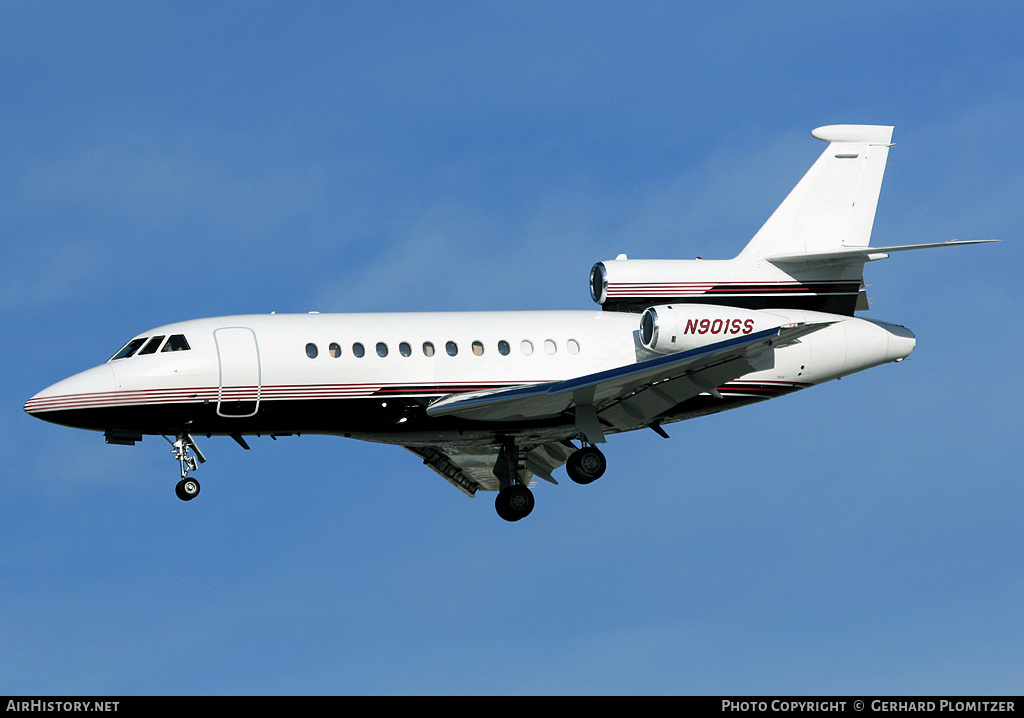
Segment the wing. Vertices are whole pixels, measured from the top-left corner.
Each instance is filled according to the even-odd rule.
[[[770,367],[773,361],[773,347],[783,346],[832,323],[823,322],[785,325],[684,352],[664,356],[576,378],[506,389],[443,397],[426,408],[429,416],[456,416],[464,419],[494,422],[523,422],[548,420],[562,416],[569,418],[579,433],[590,443],[604,442],[602,423],[621,431],[643,427],[655,422],[660,415],[684,401],[703,393],[717,395],[716,387],[753,371]]]
[[[460,490],[472,497],[478,490],[495,491],[499,490],[499,481],[495,474],[495,468],[501,448],[497,446],[452,446],[406,446],[405,448],[422,458],[425,465],[429,466]],[[519,475],[524,482],[528,482],[532,475],[536,475],[552,483],[557,483],[551,473],[565,463],[576,447],[566,442],[551,442],[526,448],[523,454]]]

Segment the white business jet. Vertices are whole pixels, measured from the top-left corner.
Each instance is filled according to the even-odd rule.
[[[893,127],[838,125],[815,129],[812,136],[829,143],[823,154],[738,256],[729,260],[631,260],[623,256],[593,266],[590,289],[602,311],[459,312],[443,313],[248,315],[189,320],[152,329],[133,338],[107,362],[52,385],[29,399],[24,408],[32,415],[57,424],[103,432],[109,444],[133,444],[145,435],[164,435],[181,467],[177,496],[188,502],[201,490],[192,473],[205,459],[194,437],[229,436],[247,450],[246,437],[327,434],[404,446],[466,495],[497,490],[496,511],[505,520],[518,521],[533,510],[532,476],[557,484],[553,474],[562,464],[573,481],[588,484],[604,474],[607,460],[597,446],[613,434],[647,428],[667,437],[665,425],[781,396],[910,355],[916,343],[912,332],[901,326],[854,316],[868,307],[862,272],[864,264],[903,250],[971,244],[978,240],[870,248],[869,241]]]

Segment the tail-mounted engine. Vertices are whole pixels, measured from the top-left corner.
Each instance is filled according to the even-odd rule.
[[[660,305],[647,308],[642,314],[640,324],[640,338],[644,348],[661,353],[681,352],[733,338],[751,334],[787,323],[789,319],[774,313],[714,305],[682,304],[678,305]]]
[[[716,301],[707,301],[708,290],[728,283],[730,272],[729,262],[717,260],[708,261],[696,260],[631,260],[621,255],[613,261],[596,263],[591,270],[590,285],[592,298],[606,310],[639,312],[655,303],[671,301],[709,303],[721,303]]]
[[[860,309],[867,309],[866,295],[862,297],[861,264],[825,264],[820,262],[810,267],[789,263],[785,271],[768,262],[752,265],[744,258],[728,260],[630,260],[621,255],[617,260],[595,263],[590,276],[591,296],[604,310],[640,313],[647,307],[663,303],[723,305],[751,310],[781,308],[810,310],[849,315]]]

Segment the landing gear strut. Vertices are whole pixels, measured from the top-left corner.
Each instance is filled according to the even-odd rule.
[[[176,435],[176,441],[172,442],[165,437],[172,446],[172,453],[179,462],[181,469],[181,480],[176,484],[175,491],[177,497],[183,501],[190,501],[200,493],[200,483],[187,475],[197,469],[199,463],[205,463],[206,459],[195,443],[190,434],[184,433]],[[189,456],[190,450],[196,456]]]
[[[493,470],[499,481],[500,489],[495,501],[495,507],[499,516],[506,521],[514,522],[526,517],[533,510],[535,503],[533,494],[525,484],[520,473],[520,452],[513,439],[506,439],[503,443]]]
[[[589,484],[601,477],[607,468],[607,462],[602,452],[594,446],[586,445],[569,456],[566,465],[566,470],[571,480],[579,484]]]

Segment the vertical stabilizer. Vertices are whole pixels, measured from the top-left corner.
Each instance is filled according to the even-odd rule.
[[[811,135],[830,144],[740,254],[728,260],[631,260],[622,255],[613,261],[595,263],[590,276],[591,294],[604,310],[640,313],[655,305],[702,304],[756,310],[781,308],[809,310],[851,316],[870,307],[863,283],[864,263],[888,257],[889,253],[923,248],[958,246],[995,240],[972,240],[871,247],[869,242],[894,127],[870,125],[831,125],[815,129]]]
[[[741,253],[739,257],[753,263],[759,263],[763,258],[774,255],[817,254],[845,249],[868,246],[893,130],[891,126],[863,125],[831,125],[816,129],[811,133],[815,138],[829,142],[828,147]]]

